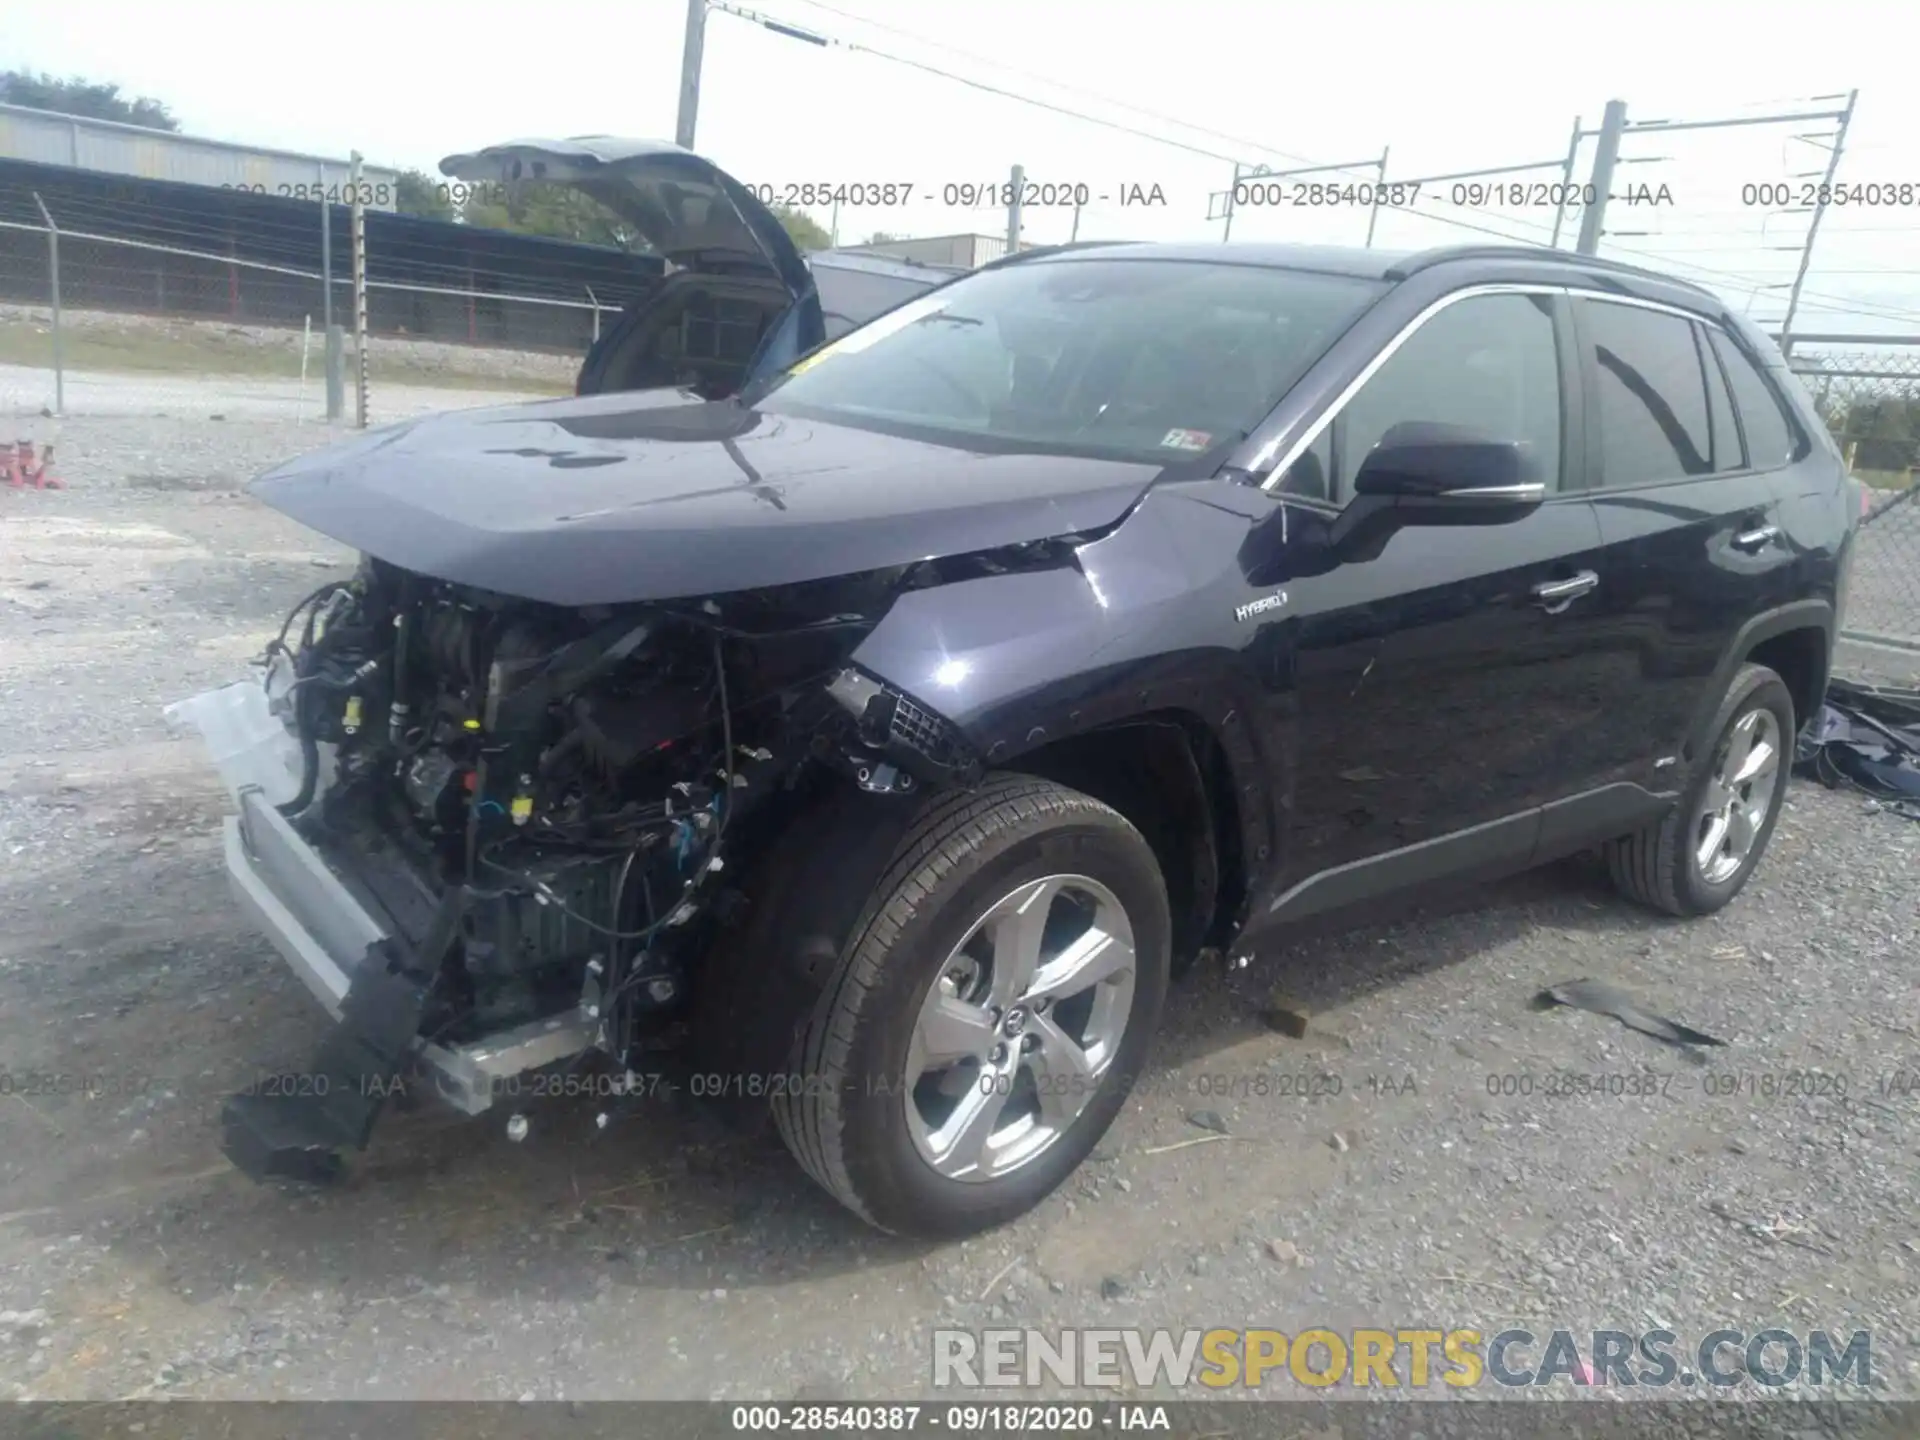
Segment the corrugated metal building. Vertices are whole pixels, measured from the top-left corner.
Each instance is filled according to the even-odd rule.
[[[957,234],[944,236],[899,239],[874,244],[842,248],[854,252],[930,264],[972,269],[1005,256],[1008,252],[1005,235]]]
[[[60,225],[61,298],[68,308],[151,313],[297,328],[322,314],[321,206],[316,202],[0,158],[0,301],[44,306],[49,302],[48,247],[36,195]],[[580,354],[626,302],[656,285],[665,265],[657,257],[386,212],[366,216],[369,327],[373,333]],[[334,315],[344,323],[351,319],[351,228],[347,206],[325,206],[330,233]]]
[[[0,103],[0,158],[148,179],[246,191],[273,197],[319,201],[324,186],[336,202],[352,199],[339,191],[349,177],[349,160],[268,149]],[[392,169],[362,164],[363,201],[369,209],[393,210],[398,173]]]

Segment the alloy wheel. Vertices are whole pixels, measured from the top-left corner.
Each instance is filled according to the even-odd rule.
[[[1087,1106],[1120,1049],[1132,1007],[1136,972],[1134,929],[1113,892],[1087,876],[1057,875],[1024,882],[985,910],[942,964],[917,1017],[904,1068],[906,1118],[915,1147],[925,1161],[946,1178],[974,1182],[993,1181],[1029,1163],[1067,1132]]]
[[[1720,886],[1735,876],[1747,860],[1766,821],[1781,775],[1782,738],[1779,725],[1770,710],[1755,708],[1736,719],[1719,750],[1696,816],[1694,831],[1694,863],[1705,882]]]

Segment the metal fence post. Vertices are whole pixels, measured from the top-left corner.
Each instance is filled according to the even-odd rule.
[[[59,237],[58,227],[40,195],[35,191],[33,198],[47,227],[49,262],[49,281],[52,316],[52,344],[55,379],[55,396],[53,409],[56,416],[64,415],[64,363],[58,241]]]
[[[333,282],[331,228],[332,207],[326,191],[326,170],[324,165],[318,168],[320,188],[323,359],[326,419],[330,422],[339,421],[343,411],[343,337],[334,319],[332,286]]]
[[[361,183],[362,155],[354,150],[350,155],[353,304],[356,353],[356,428],[367,428],[369,404],[367,336],[368,326],[365,239],[365,216]]]

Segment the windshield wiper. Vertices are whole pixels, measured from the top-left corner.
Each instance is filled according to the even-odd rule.
[[[944,311],[936,311],[922,317],[914,323],[921,324],[936,322],[944,322],[967,326],[979,326],[986,323],[981,319]]]

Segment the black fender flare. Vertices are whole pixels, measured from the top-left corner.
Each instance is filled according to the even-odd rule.
[[[1733,676],[1755,647],[1782,634],[1811,628],[1821,634],[1824,642],[1824,667],[1815,693],[1823,693],[1831,665],[1836,626],[1835,607],[1823,598],[1797,600],[1752,616],[1740,626],[1720,656],[1712,676],[1699,701],[1682,750],[1683,759],[1690,763],[1712,743],[1711,725]],[[1810,717],[1803,715],[1795,717],[1802,724]]]

